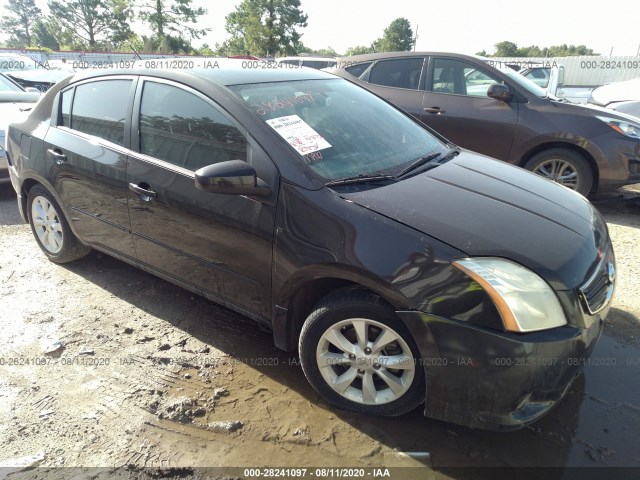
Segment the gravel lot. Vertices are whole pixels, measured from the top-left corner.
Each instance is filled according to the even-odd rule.
[[[399,418],[386,420],[331,410],[307,384],[295,354],[282,353],[273,347],[271,334],[246,318],[108,256],[94,252],[83,260],[62,266],[48,262],[38,248],[27,225],[20,222],[11,185],[0,185],[0,296],[3,333],[0,348],[0,465],[17,465],[19,460],[42,467],[76,466],[91,467],[163,467],[283,466],[380,467],[395,465],[416,465],[416,461],[399,456],[396,451],[430,452],[430,459],[421,463],[435,467],[434,478],[456,477],[445,467],[512,466],[611,466],[640,467],[637,439],[640,423],[640,268],[637,255],[640,242],[640,202],[631,199],[639,190],[620,190],[595,202],[608,222],[617,255],[619,281],[613,308],[593,358],[616,359],[605,365],[588,365],[565,400],[544,419],[527,429],[510,433],[481,432],[423,418],[421,409]],[[42,479],[41,468],[25,473]]]

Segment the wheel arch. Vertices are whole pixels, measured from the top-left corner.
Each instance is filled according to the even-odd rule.
[[[536,155],[547,150],[556,148],[570,150],[582,156],[587,162],[591,170],[593,176],[593,180],[590,191],[598,190],[596,187],[599,183],[599,171],[596,160],[589,151],[576,144],[558,141],[551,141],[537,145],[531,148],[522,155],[517,163],[518,166],[524,168],[527,162]]]
[[[319,275],[318,266],[305,268],[297,274],[295,279],[290,280],[275,304],[272,324],[274,341],[277,347],[286,351],[294,351],[298,345],[298,340],[302,326],[315,305],[328,295],[336,291],[351,288],[355,288],[378,295],[393,311],[409,310],[409,300],[397,290],[374,279],[369,275],[351,270],[335,270]],[[324,270],[326,266],[319,269]]]
[[[33,187],[39,185],[46,189],[51,196],[55,199],[70,228],[73,233],[77,238],[77,233],[71,216],[55,188],[44,178],[36,175],[24,178],[21,183],[21,203],[25,216],[25,220],[29,222],[30,213],[27,205],[29,192]]]

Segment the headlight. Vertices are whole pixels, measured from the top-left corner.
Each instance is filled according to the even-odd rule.
[[[614,130],[619,133],[628,137],[636,139],[640,139],[640,125],[624,120],[601,116],[597,116],[595,117],[604,122]]]
[[[483,287],[496,306],[501,316],[505,329],[514,332],[530,332],[548,329],[566,325],[566,319],[557,297],[549,285],[535,273],[524,267],[506,259],[483,257],[453,261],[453,265],[461,270]]]

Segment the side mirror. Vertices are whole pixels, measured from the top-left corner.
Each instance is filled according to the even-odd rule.
[[[217,193],[237,195],[264,196],[268,195],[271,191],[268,185],[257,177],[255,169],[247,163],[241,160],[231,160],[206,166],[201,168],[195,172],[195,185],[197,189]]]
[[[487,96],[494,99],[506,102],[510,102],[512,100],[513,96],[509,89],[506,85],[500,84],[493,84],[488,87]]]

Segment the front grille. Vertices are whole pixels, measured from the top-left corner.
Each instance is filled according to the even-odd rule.
[[[607,306],[612,297],[615,285],[615,263],[612,253],[604,256],[602,260],[592,275],[579,289],[579,295],[586,311],[590,314],[595,314]]]

